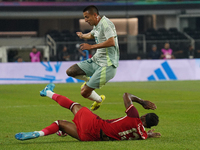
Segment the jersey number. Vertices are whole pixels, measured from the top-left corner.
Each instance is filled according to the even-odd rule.
[[[139,134],[138,136],[137,129],[136,128],[132,128],[132,129],[121,132],[118,133],[119,136],[121,136],[121,140],[127,140],[126,134],[127,135],[132,133],[133,135],[133,137],[129,137],[128,141],[129,140],[135,140],[139,139]]]

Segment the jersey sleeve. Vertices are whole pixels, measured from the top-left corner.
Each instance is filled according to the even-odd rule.
[[[127,111],[125,111],[128,117],[135,118],[139,118],[139,114],[137,110],[133,105],[132,103],[126,110]]]
[[[106,28],[105,28],[104,32],[106,39],[108,39],[112,37],[116,37],[117,36],[112,28],[110,26]]]
[[[93,37],[94,35],[94,31],[93,28],[90,32]]]
[[[116,35],[112,28],[110,27],[112,26],[108,26],[104,29],[104,33],[107,40],[108,39],[112,37],[116,37]]]

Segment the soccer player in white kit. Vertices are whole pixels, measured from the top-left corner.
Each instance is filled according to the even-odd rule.
[[[92,58],[79,63],[75,64],[68,68],[66,72],[68,76],[71,76],[77,79],[80,79],[85,81],[81,88],[81,95],[85,98],[95,101],[91,106],[91,110],[95,110],[99,108],[101,104],[105,99],[104,95],[99,96],[94,90],[97,88],[101,88],[104,85],[111,79],[115,76],[118,65],[119,57],[119,51],[118,40],[116,30],[114,24],[105,16],[101,17],[96,6],[92,5],[86,7],[83,11],[83,15],[86,21],[89,25],[94,26],[91,32],[84,34],[81,32],[76,32],[80,39],[95,39],[96,44],[92,45],[85,43],[80,44],[80,50],[88,50],[97,49],[96,53],[94,54]]]

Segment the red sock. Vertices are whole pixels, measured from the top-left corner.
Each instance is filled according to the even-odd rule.
[[[55,122],[53,123],[49,126],[41,130],[43,131],[45,136],[48,135],[56,133],[59,129],[59,125]],[[57,120],[57,122],[58,122],[58,121]]]
[[[52,99],[56,101],[60,106],[70,109],[70,107],[74,102],[69,99],[66,97],[61,95],[55,94],[53,94]]]

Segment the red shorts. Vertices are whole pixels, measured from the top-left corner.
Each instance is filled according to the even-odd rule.
[[[73,121],[76,125],[77,126],[77,130],[79,137],[81,141],[100,141],[100,128],[98,124],[99,124],[101,119],[96,115],[89,110],[88,108],[84,107],[80,109],[76,114]]]

